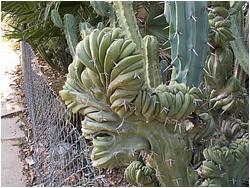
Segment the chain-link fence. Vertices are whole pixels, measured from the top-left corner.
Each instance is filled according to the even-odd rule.
[[[89,149],[84,138],[81,135],[77,127],[81,121],[81,117],[77,115],[69,117],[66,107],[55,92],[51,88],[40,70],[33,52],[30,46],[25,42],[21,42],[22,58],[22,63],[24,79],[24,86],[30,123],[32,124],[32,144],[34,153],[33,157],[34,161],[34,166],[36,174],[35,185],[40,186],[95,186],[95,182],[99,177],[105,186],[105,181],[102,176],[97,176],[89,158]]]

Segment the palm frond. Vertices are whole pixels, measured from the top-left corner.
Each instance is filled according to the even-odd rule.
[[[64,68],[61,67],[58,69],[63,70],[61,69],[67,70],[68,64],[73,60],[67,56],[71,56],[67,51],[67,45],[65,41],[65,36],[62,29],[56,28],[50,18],[50,13],[52,9],[57,9],[62,18],[66,14],[71,14],[75,17],[78,22],[83,21],[89,21],[91,25],[96,26],[101,19],[93,10],[93,8],[89,6],[89,2],[73,1],[55,1],[51,2],[47,1],[2,1],[1,4],[1,8],[2,22],[7,23],[10,28],[4,29],[4,37],[9,38],[14,38],[20,40],[26,39],[39,53],[45,61],[55,68],[59,66],[58,62],[65,62],[60,64],[67,66]],[[62,59],[64,56],[64,60]]]

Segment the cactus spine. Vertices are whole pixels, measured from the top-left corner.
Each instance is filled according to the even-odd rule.
[[[207,14],[206,10],[207,2],[165,2],[165,16],[170,26],[169,34],[169,38],[171,45],[171,54],[172,64],[174,68],[172,76],[172,81],[183,83],[189,86],[198,86],[201,80],[205,60],[207,53],[207,41],[208,25]]]

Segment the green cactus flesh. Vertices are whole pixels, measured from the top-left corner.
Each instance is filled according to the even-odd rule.
[[[149,88],[154,88],[161,84],[162,82],[162,78],[160,70],[159,53],[159,43],[156,37],[148,35],[143,38],[144,54],[144,59],[146,67],[146,81],[148,85]]]
[[[102,31],[94,30],[77,45],[76,50],[76,54],[73,62],[69,67],[69,72],[67,76],[67,80],[60,95],[69,109],[74,113],[78,112],[85,116],[82,122],[82,132],[85,137],[93,140],[93,149],[91,154],[91,158],[94,166],[106,168],[113,168],[120,165],[129,165],[125,173],[126,179],[131,183],[138,186],[194,186],[197,180],[198,174],[190,165],[194,142],[208,137],[213,131],[214,122],[208,114],[201,114],[200,118],[206,128],[200,128],[195,126],[186,118],[194,111],[196,106],[195,101],[198,97],[198,90],[195,88],[190,88],[183,84],[175,84],[167,86],[161,84],[154,88],[144,88],[145,80],[145,67],[142,55],[136,48],[130,49],[133,43],[130,39],[126,39],[120,28],[111,29],[105,27]],[[146,152],[145,163],[131,162],[139,160],[139,156],[142,151]]]
[[[55,26],[63,29],[63,22],[59,13],[58,10],[54,9],[51,11],[51,19]]]
[[[73,15],[69,14],[65,14],[67,15],[64,15],[64,29],[65,35],[70,52],[73,58],[75,54],[75,49],[78,42],[78,39],[76,30],[77,28],[76,23],[76,19]]]
[[[209,19],[210,30],[209,35],[209,42],[211,45],[211,52],[208,56],[205,63],[205,81],[207,85],[209,85],[212,90],[209,103],[211,109],[215,111],[216,113],[220,111],[223,112],[239,114],[239,113],[248,114],[248,110],[246,108],[242,108],[242,106],[248,106],[247,95],[245,88],[241,87],[239,79],[238,81],[233,74],[233,69],[235,57],[247,74],[246,67],[249,65],[245,61],[248,54],[242,41],[239,37],[240,36],[238,28],[237,29],[236,15],[232,15],[231,17],[228,17],[230,10],[229,2],[214,3],[213,1],[210,7],[208,15]],[[234,39],[233,34],[238,38]],[[232,48],[232,50],[229,45],[230,41]],[[233,33],[231,31],[232,28]]]
[[[170,2],[166,2],[165,5],[165,11],[164,11],[166,19],[168,22],[170,27],[169,32],[169,38],[171,45],[171,54],[172,64],[174,68],[172,76],[172,82],[184,83],[189,86],[198,86],[200,83],[202,78],[203,72],[204,63],[207,55],[207,38],[208,30],[207,5],[207,1],[197,2],[189,2],[174,1]]]
[[[74,57],[75,55],[75,49],[78,42],[77,29],[76,23],[76,18],[71,14],[66,14],[65,13],[64,18],[63,22],[62,20],[58,11],[59,10],[53,9],[51,12],[51,17],[52,21],[56,27],[58,27],[64,30],[65,36],[68,46],[71,56]]]
[[[114,1],[114,6],[116,10],[116,14],[120,25],[125,32],[125,35],[130,39],[136,44],[137,50],[142,51],[143,57],[144,57],[146,73],[146,80],[145,86],[151,88],[151,87],[155,87],[160,84],[162,83],[161,72],[160,74],[159,52],[159,43],[156,37],[149,35],[146,36],[142,39],[136,19],[134,11],[133,12],[132,2],[122,2]]]
[[[203,153],[205,158],[199,170],[200,175],[205,179],[201,182],[201,186],[215,186],[219,187],[224,186],[228,186],[232,187],[236,186],[242,186],[244,182],[248,177],[248,167],[249,163],[248,159],[249,153],[249,149],[248,138],[243,138],[233,141],[228,147],[226,146],[222,147],[217,145],[206,148]]]
[[[116,15],[118,19],[119,23],[119,24],[125,32],[128,38],[132,39],[136,44],[136,45],[140,51],[142,47],[142,37],[140,33],[136,18],[133,9],[132,2],[128,1],[113,1],[116,12]]]
[[[194,92],[183,85],[172,87],[167,87],[161,84],[156,91],[152,89],[141,90],[144,83],[144,68],[141,55],[136,51],[131,51],[121,60],[119,55],[126,51],[126,41],[122,35],[118,35],[112,39],[113,31],[111,30],[104,35],[98,47],[99,51],[94,51],[88,44],[97,42],[98,36],[93,33],[100,33],[94,31],[89,35],[93,37],[86,37],[78,45],[76,49],[76,56],[73,62],[69,67],[69,74],[63,90],[59,93],[70,110],[74,113],[79,112],[86,116],[82,124],[82,130],[85,137],[93,139],[94,148],[91,156],[94,166],[112,168],[120,164],[125,164],[137,158],[139,151],[143,149],[152,152],[151,166],[157,170],[159,180],[162,185],[189,185],[188,174],[186,167],[190,157],[190,150],[185,150],[186,144],[180,133],[175,130],[175,123],[169,123],[170,119],[167,118],[168,108],[173,119],[183,119],[194,110],[194,105],[193,101],[195,96]],[[170,166],[161,165],[163,159],[166,160],[177,160]],[[175,157],[184,152],[188,153],[181,160]],[[168,168],[174,169],[171,175],[166,173]],[[185,107],[182,111],[182,116],[178,116],[178,111],[181,111],[181,106]],[[104,83],[100,79],[104,75]],[[109,46],[103,45],[107,42]],[[120,38],[121,44],[118,43]],[[85,42],[89,39],[89,43]]]
[[[241,34],[237,26],[237,22],[236,15],[233,15],[232,18],[232,22],[231,26],[232,30],[233,33],[236,38],[236,39],[230,42],[237,60],[238,61],[245,72],[245,73],[249,74],[249,56],[248,51],[242,39]]]

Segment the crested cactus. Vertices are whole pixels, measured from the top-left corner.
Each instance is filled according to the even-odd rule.
[[[157,178],[156,178],[155,174],[155,170],[149,166],[140,161],[133,161],[128,167],[125,171],[125,178],[134,185],[139,186],[146,186],[153,187],[158,186]]]
[[[241,186],[246,180],[248,176],[248,157],[249,149],[248,138],[242,138],[234,141],[228,146],[224,146],[222,147],[218,145],[207,147],[203,152],[205,159],[200,167],[199,171],[200,175],[204,178],[200,186],[206,186],[204,187],[212,186],[221,187],[226,186],[235,187]]]
[[[197,101],[202,101],[204,96],[198,88],[191,86],[200,84],[203,64],[206,56],[207,37],[202,38],[207,33],[207,14],[205,15],[206,2],[191,3],[187,2],[170,2],[164,5],[170,11],[165,11],[165,15],[170,25],[170,37],[172,45],[172,62],[174,67],[173,76],[178,79],[169,85],[162,84],[160,69],[158,43],[155,37],[151,36],[140,37],[139,30],[130,27],[136,24],[131,2],[114,2],[119,22],[122,28],[114,28],[108,27],[101,29],[89,29],[85,27],[83,40],[77,44],[74,60],[70,66],[66,82],[60,95],[69,109],[74,113],[80,113],[86,117],[82,122],[82,132],[85,138],[93,140],[93,149],[91,155],[93,166],[111,169],[120,165],[129,165],[125,171],[125,178],[132,184],[138,186],[240,186],[247,179],[248,151],[248,140],[247,131],[241,131],[246,124],[240,121],[215,119],[214,113],[203,112]],[[211,62],[206,62],[206,73],[207,83],[215,83],[208,103],[213,109],[233,112],[232,103],[237,106],[242,103],[241,99],[246,92],[232,75],[233,60],[232,62],[233,51],[227,47],[232,37],[224,38],[223,46],[216,43],[221,41],[214,39],[216,33],[220,33],[221,29],[210,30],[209,41],[210,46],[214,45],[215,57],[208,57]],[[213,3],[210,7],[213,14],[218,14],[216,6],[228,7],[227,3]],[[189,17],[188,22],[181,25],[181,18]],[[224,74],[222,70],[223,65],[227,67],[228,73]],[[203,24],[202,32],[198,32],[198,27]],[[193,75],[189,77],[188,71]],[[185,27],[192,29],[187,31]],[[174,60],[178,59],[179,64]],[[180,27],[185,29],[180,31]],[[180,61],[183,57],[185,61]],[[212,80],[208,77],[212,75]]]
[[[212,52],[208,55],[206,63],[206,71],[205,80],[208,85],[213,89],[211,93],[210,107],[214,110],[222,110],[222,113],[227,112],[240,112],[246,110],[241,108],[246,102],[246,92],[245,88],[241,87],[239,80],[235,78],[233,74],[234,58],[234,52],[238,50],[235,49],[235,44],[240,45],[243,50],[245,49],[242,43],[238,38],[235,42],[234,37],[230,29],[231,27],[231,21],[229,15],[230,11],[230,7],[229,2],[212,2],[210,8],[209,7],[210,12],[208,14],[210,26],[209,39],[209,43],[211,44]],[[237,33],[237,28],[236,23],[233,23],[234,27],[234,33]],[[232,46],[234,50],[230,48],[229,44],[230,40],[233,45]],[[244,52],[243,58],[241,57],[239,59],[244,59],[244,56],[248,54]],[[246,64],[243,60],[241,63]],[[238,58],[239,52],[236,58]]]
[[[82,123],[82,130],[85,137],[93,139],[94,148],[91,155],[94,166],[112,168],[119,164],[125,164],[131,161],[136,160],[140,150],[148,151],[150,155],[147,160],[151,168],[157,170],[155,175],[162,186],[182,186],[187,185],[192,186],[193,176],[188,176],[192,169],[188,169],[187,165],[191,159],[191,149],[189,149],[190,143],[186,141],[185,133],[190,132],[191,128],[188,131],[185,123],[179,125],[177,121],[185,120],[195,109],[194,99],[198,97],[196,88],[189,88],[182,84],[171,85],[171,86],[160,85],[155,88],[143,88],[145,80],[144,68],[141,54],[135,49],[131,51],[129,45],[132,41],[124,38],[124,36],[119,28],[114,29],[106,28],[101,31],[95,30],[88,36],[83,39],[77,46],[75,59],[69,68],[68,78],[63,89],[60,94],[68,107],[74,113],[79,112],[85,115],[85,119]],[[174,169],[172,174],[167,173],[170,169]],[[176,157],[181,154],[186,154],[181,158]],[[196,135],[198,131],[194,131],[192,134]],[[166,165],[161,165],[164,160]]]

